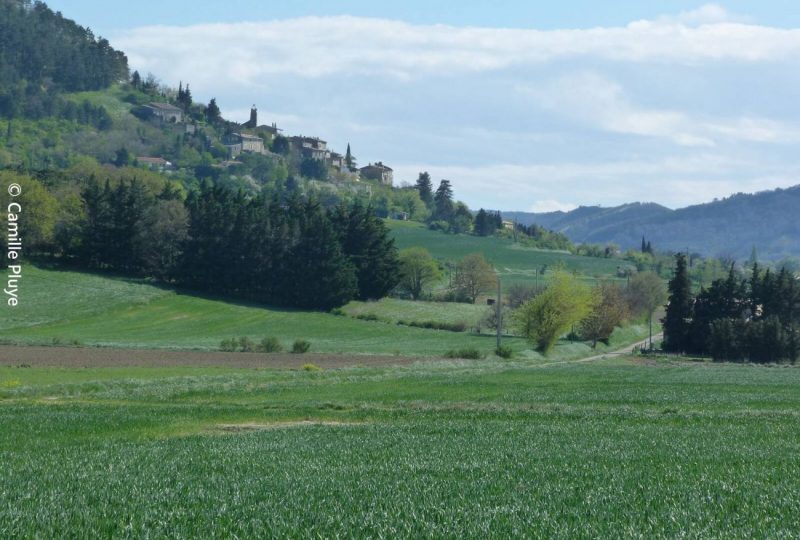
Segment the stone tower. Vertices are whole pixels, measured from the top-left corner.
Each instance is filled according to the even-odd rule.
[[[246,125],[249,128],[253,128],[257,127],[257,109],[255,105],[252,106],[250,113],[250,118]]]

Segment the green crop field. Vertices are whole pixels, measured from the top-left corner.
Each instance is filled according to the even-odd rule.
[[[435,321],[450,323],[464,322],[471,330],[486,314],[492,308],[484,304],[451,303],[439,302],[414,301],[391,298],[384,298],[379,301],[369,302],[353,301],[344,307],[343,311],[352,317],[374,315],[383,320],[394,322],[401,321],[412,321],[416,322]]]
[[[133,281],[81,273],[46,270],[26,265],[20,306],[0,322],[0,341],[28,344],[78,344],[93,346],[216,350],[223,339],[246,335],[256,342],[266,336],[277,337],[286,348],[297,338],[311,341],[313,352],[374,353],[419,356],[439,356],[451,350],[473,347],[488,355],[496,348],[493,335],[423,329],[397,325],[391,316],[388,322],[362,320],[325,313],[284,310],[244,304],[179,293],[172,290]],[[481,312],[485,307],[448,304],[422,303],[418,306],[402,301],[385,301],[372,304],[399,317],[404,310],[410,312],[406,319],[425,320],[435,317],[443,319]],[[550,355],[549,359],[566,359],[587,356],[593,352],[586,344],[562,342]],[[644,338],[646,330],[642,325],[618,330],[612,338],[611,348],[620,347]],[[503,341],[524,358],[541,359],[522,338],[508,337]],[[355,302],[353,310],[363,309]],[[609,349],[601,346],[599,352]]]
[[[436,258],[443,261],[456,261],[471,253],[481,253],[497,268],[504,284],[520,283],[533,284],[537,278],[536,270],[547,268],[543,278],[540,274],[539,279],[547,279],[548,272],[560,265],[577,273],[579,277],[594,281],[599,279],[618,280],[616,276],[617,267],[626,263],[617,259],[606,259],[573,255],[567,252],[543,250],[521,246],[508,239],[467,235],[453,235],[427,229],[423,224],[407,221],[387,220],[386,222],[397,245],[400,249],[417,246],[424,247]]]
[[[78,369],[0,368],[0,533],[1,537],[536,537],[549,538],[648,537],[796,538],[800,533],[800,391],[800,372],[797,368],[665,363],[645,364],[619,359],[592,364],[563,364],[539,368],[517,363],[423,363],[401,368],[353,368],[320,372],[216,369]]]

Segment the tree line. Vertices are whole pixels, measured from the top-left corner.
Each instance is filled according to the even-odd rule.
[[[0,0],[0,116],[7,118],[23,117],[34,118],[53,116],[64,105],[60,93],[103,89],[118,81],[126,80],[128,75],[127,57],[123,53],[112,48],[107,40],[95,37],[89,29],[84,28],[50,9],[42,2],[26,0]]]
[[[328,210],[312,198],[272,195],[251,196],[206,182],[184,199],[181,191],[168,181],[159,192],[137,179],[100,182],[91,177],[64,211],[58,212],[54,197],[35,180],[25,179],[26,205],[35,210],[34,192],[47,207],[48,227],[46,233],[31,223],[30,232],[36,235],[28,253],[46,254],[77,267],[158,279],[197,291],[282,306],[325,310],[345,304],[352,299],[375,299],[383,297],[398,283],[398,253],[385,225],[370,208],[359,203],[343,204]]]
[[[664,322],[664,349],[671,352],[707,355],[718,361],[748,361],[761,363],[785,361],[795,362],[800,354],[800,288],[796,277],[784,267],[777,271],[763,270],[754,261],[749,277],[739,278],[732,264],[726,278],[716,280],[707,288],[702,288],[697,295],[692,294],[688,276],[686,256],[680,253],[676,258],[675,274],[669,284],[670,295]]]

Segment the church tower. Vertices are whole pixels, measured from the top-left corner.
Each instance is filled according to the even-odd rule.
[[[246,127],[250,128],[254,128],[257,127],[257,109],[255,105],[253,105],[250,112],[250,118],[248,122],[246,123]]]

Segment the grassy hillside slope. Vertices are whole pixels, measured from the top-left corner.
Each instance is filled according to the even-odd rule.
[[[477,314],[477,307],[454,304],[436,304],[428,305],[394,300],[382,303],[353,304],[353,315],[366,305],[388,321],[369,321],[326,313],[286,310],[226,301],[176,292],[144,283],[89,274],[39,269],[27,264],[21,291],[21,305],[0,323],[0,339],[10,343],[63,344],[75,343],[97,346],[217,350],[222,339],[247,335],[256,342],[266,336],[277,337],[287,349],[296,338],[311,341],[313,352],[372,353],[429,356],[439,356],[450,350],[473,347],[487,354],[494,350],[495,341],[492,335],[422,329],[394,324],[402,312],[405,320],[449,319],[442,314],[456,312],[450,316],[461,317]],[[550,359],[567,359],[590,355],[593,351],[585,344],[564,342],[550,355]],[[612,341],[612,348],[645,337],[645,327],[635,326],[617,332]],[[533,360],[541,359],[523,339],[508,337],[503,341],[524,357]]]
[[[504,284],[519,283],[532,284],[536,278],[536,271],[544,268],[551,270],[561,263],[568,269],[579,273],[579,277],[591,280],[602,279],[616,279],[616,271],[621,262],[617,259],[608,259],[579,256],[564,252],[528,248],[515,243],[509,239],[466,235],[454,235],[430,230],[421,223],[406,221],[386,220],[399,249],[416,246],[425,247],[436,258],[443,261],[456,261],[468,254],[477,252],[482,253],[498,270]]]

